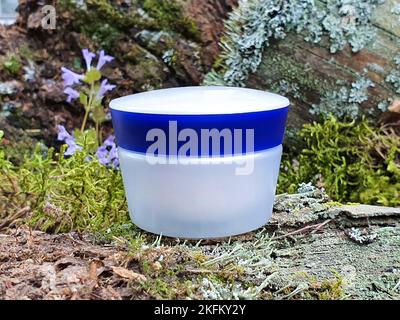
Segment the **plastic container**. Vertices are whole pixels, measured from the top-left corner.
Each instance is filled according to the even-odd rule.
[[[120,162],[131,218],[135,224],[146,231],[167,236],[193,239],[226,237],[249,232],[265,225],[271,217],[282,152],[282,145],[289,103],[287,99],[279,95],[251,89],[223,87],[187,87],[152,91],[115,99],[110,104],[111,112],[119,150]]]

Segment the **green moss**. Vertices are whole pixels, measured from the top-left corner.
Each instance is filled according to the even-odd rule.
[[[126,71],[129,75],[131,79],[135,80],[135,87],[139,88],[144,91],[161,88],[166,75],[160,62],[156,59],[145,59],[140,62],[140,64],[126,66]]]
[[[329,202],[325,203],[326,206],[331,207],[343,206],[343,204],[337,201],[327,201]]]
[[[313,73],[309,72],[309,68],[305,65],[296,61],[293,57],[288,56],[281,52],[279,47],[272,51],[274,53],[267,56],[263,59],[263,63],[262,68],[265,70],[269,70],[269,74],[272,76],[280,74],[282,78],[288,81],[297,83],[304,87],[311,88],[320,92],[324,92],[324,87],[321,87],[321,83]]]
[[[108,0],[89,0],[85,1],[85,5],[83,7],[76,4],[75,1],[67,0],[61,0],[61,9],[79,15],[74,18],[74,22],[83,27],[85,25],[89,25],[94,22],[100,22],[107,23],[119,29],[122,28],[136,27],[143,28],[150,27],[154,24],[142,17],[137,12],[137,7],[134,2],[132,6],[128,9],[122,9]],[[89,20],[90,17],[93,20]]]
[[[109,244],[116,241],[120,240],[128,245],[131,251],[134,252],[140,248],[145,242],[145,241],[138,228],[131,222],[121,224],[119,223],[111,225],[108,229],[103,228],[99,231],[94,234],[94,239],[97,244]]]
[[[142,0],[132,1],[128,7],[120,6],[113,1],[105,0],[87,0],[83,6],[77,5],[74,1],[68,0],[61,0],[61,7],[62,11],[67,12],[73,18],[72,22],[73,26],[96,42],[99,46],[108,51],[112,51],[114,43],[123,36],[127,36],[131,29],[174,31],[189,38],[198,39],[199,32],[195,23],[183,14],[182,8],[176,1],[146,0]]]
[[[272,46],[270,54],[264,56],[262,63],[259,68],[259,74],[268,74],[268,78],[266,78],[265,83],[267,87],[276,92],[287,94],[289,92],[282,92],[282,87],[278,84],[283,81],[290,83],[295,84],[299,87],[298,93],[302,99],[307,99],[307,93],[315,94],[317,92],[322,95],[325,91],[332,90],[337,87],[335,83],[336,79],[321,80],[315,73],[311,71],[309,67],[303,63],[298,62],[296,59],[288,55],[283,52],[281,46]],[[284,44],[285,48],[289,45]]]
[[[118,29],[107,23],[103,24],[104,23],[95,23],[85,28],[84,33],[91,35],[92,39],[102,48],[107,51],[112,52],[114,42],[122,37],[122,33]]]
[[[186,270],[195,270],[200,268],[200,264],[192,260],[188,250],[178,245],[174,246],[164,246],[160,244],[155,245],[153,242],[153,245],[146,244],[142,244],[139,248],[131,250],[131,255],[134,265],[139,266],[140,273],[146,276],[147,280],[141,284],[144,291],[153,298],[158,299],[181,299],[194,296],[198,284],[197,273],[192,273]]]
[[[104,232],[116,225],[130,224],[121,175],[119,171],[110,169],[101,164],[94,158],[88,159],[89,154],[85,146],[84,150],[68,158],[64,157],[64,145],[59,153],[55,153],[54,149],[45,149],[39,144],[32,154],[26,154],[23,160],[19,165],[15,165],[6,159],[4,148],[0,146],[3,154],[0,158],[0,183],[2,187],[2,194],[6,196],[8,203],[4,203],[3,211],[7,213],[14,201],[20,206],[30,206],[33,215],[26,222],[37,228],[51,232],[67,232],[72,230],[81,231]]]
[[[335,278],[331,279],[326,279],[322,281],[317,281],[314,277],[309,277],[309,284],[308,288],[304,293],[307,299],[330,300],[339,300],[345,298],[344,283],[343,277],[339,274],[335,272]]]
[[[304,149],[284,155],[279,183],[279,192],[295,193],[301,182],[310,181],[314,184],[325,188],[328,194],[335,200],[342,202],[346,201],[396,206],[400,205],[400,166],[399,162],[400,142],[396,135],[373,128],[364,120],[359,123],[351,122],[340,122],[331,116],[322,123],[307,124],[298,134],[305,144]]]
[[[156,20],[161,29],[164,30],[173,31],[181,34],[189,38],[195,39],[199,39],[200,35],[199,30],[197,26],[194,21],[184,15],[183,10],[181,5],[174,0],[142,0],[143,7],[150,16]]]
[[[192,296],[195,290],[192,281],[188,280],[184,280],[180,281],[178,280],[170,281],[166,281],[160,278],[152,279],[142,284],[144,290],[152,297],[156,299],[164,299],[168,300],[175,299],[183,299]]]
[[[115,41],[119,39],[122,35],[120,28],[126,26],[127,28],[135,26],[142,23],[140,19],[136,20],[134,16],[129,17],[120,12],[106,0],[92,0],[86,1],[85,7],[79,7],[74,1],[68,0],[62,0],[60,4],[62,12],[66,12],[73,17],[72,21],[72,25],[82,33],[83,33],[96,42],[99,46],[108,51],[112,48]]]
[[[20,73],[22,66],[20,59],[17,55],[13,54],[6,56],[1,62],[1,67],[0,69],[4,69],[6,72],[12,76],[16,76]]]

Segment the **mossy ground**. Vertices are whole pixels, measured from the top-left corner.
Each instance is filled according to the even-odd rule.
[[[3,140],[0,152],[0,228],[17,227],[28,230],[40,229],[47,232],[46,239],[58,239],[56,234],[74,232],[89,235],[92,243],[103,248],[122,246],[124,258],[117,265],[146,277],[146,281],[126,280],[122,288],[132,297],[165,299],[178,298],[234,299],[241,298],[264,299],[339,299],[351,297],[398,297],[399,277],[394,268],[399,262],[399,231],[397,226],[385,226],[377,230],[381,238],[367,247],[352,243],[340,227],[332,226],[332,230],[318,229],[330,223],[329,219],[339,219],[337,215],[330,216],[330,208],[338,206],[336,200],[399,206],[399,149],[398,138],[393,132],[377,129],[365,121],[354,123],[328,118],[322,122],[305,126],[295,137],[296,141],[284,158],[279,188],[281,192],[296,192],[299,183],[311,181],[320,188],[325,188],[334,201],[321,203],[306,197],[307,203],[298,207],[298,197],[291,198],[295,208],[283,208],[294,215],[285,221],[302,217],[307,221],[293,221],[296,226],[303,224],[310,227],[310,232],[305,235],[287,226],[272,227],[243,236],[217,241],[188,242],[157,237],[144,233],[130,222],[120,172],[103,166],[85,150],[71,157],[64,157],[63,150],[48,148],[40,143],[35,149]],[[196,31],[191,21],[181,17],[182,10],[175,3],[147,0],[136,2],[147,9],[149,17],[137,14],[137,7],[127,11],[114,8],[111,1],[91,0],[86,3],[93,9],[83,12],[76,8],[75,28],[90,37],[99,48],[112,48],[118,38],[131,36],[130,30],[147,29],[156,34],[161,31],[196,39]],[[124,69],[138,75],[138,87],[145,89],[160,87],[164,80],[160,55],[173,41],[173,36],[161,50],[149,44],[144,48],[132,42],[121,59],[129,65]],[[328,90],[332,83],[319,81],[307,73],[307,68],[277,51],[264,60],[265,68],[270,69],[276,78],[266,83],[270,86],[281,80],[299,87],[289,87],[304,100],[303,91],[315,92]],[[19,71],[18,59],[10,57],[2,66],[11,75]],[[365,251],[376,260],[383,251],[389,254],[375,266],[365,260]],[[341,249],[334,255],[315,256],[313,253],[332,247]],[[173,63],[179,63],[179,52],[173,55]],[[277,78],[283,69],[283,78]],[[348,260],[354,256],[358,262]],[[157,56],[149,58],[154,51]],[[67,7],[70,1],[63,1]]]
[[[79,142],[84,149],[69,157],[64,156],[64,145],[58,152],[39,143],[33,152],[29,149],[17,158],[3,138],[0,151],[1,218],[3,227],[27,226],[51,233],[62,233],[74,231],[92,234],[94,242],[100,245],[123,244],[129,261],[125,266],[145,276],[147,280],[134,289],[152,297],[169,299],[187,297],[213,299],[259,298],[328,299],[346,298],[349,294],[342,280],[343,272],[329,269],[327,265],[337,262],[334,257],[325,257],[322,263],[323,273],[293,267],[289,276],[282,272],[282,261],[287,264],[286,255],[300,254],[299,258],[307,260],[312,248],[316,244],[313,233],[306,243],[299,233],[289,238],[279,236],[276,241],[272,230],[264,230],[241,237],[218,242],[185,242],[148,235],[137,228],[130,222],[120,171],[103,166],[91,153],[93,147],[90,137],[83,135]],[[299,135],[304,147],[297,150],[297,162],[284,158],[279,188],[281,192],[295,192],[300,182],[312,181],[320,188],[324,187],[334,200],[391,205],[398,205],[399,181],[398,155],[400,147],[398,139],[389,132],[375,130],[365,121],[357,124],[339,122],[332,117],[321,124],[306,125]],[[282,202],[283,209],[292,213],[293,217],[282,221],[286,223],[300,217],[305,219],[302,223],[310,224],[319,219],[336,219],[337,215],[332,216],[320,214],[337,205],[325,196],[316,202],[310,198],[300,207],[298,200]],[[346,256],[358,248],[348,240],[340,243]],[[344,232],[336,230],[319,242],[334,241]],[[398,245],[394,235],[379,241],[389,241],[388,248],[395,250]],[[278,233],[285,233],[281,226]]]
[[[274,219],[267,229],[228,239],[201,241],[195,242],[159,237],[145,233],[131,226],[125,226],[123,231],[114,229],[102,234],[80,234],[72,233],[56,235],[42,234],[22,226],[1,233],[2,245],[12,246],[7,250],[2,250],[1,257],[7,261],[9,284],[19,277],[18,287],[0,288],[0,297],[9,297],[22,290],[24,296],[40,298],[131,299],[322,299],[360,299],[399,298],[398,285],[400,278],[394,266],[399,263],[399,227],[388,226],[384,227],[371,226],[378,234],[377,240],[368,245],[359,245],[346,238],[342,228],[336,228],[335,224],[327,225],[317,233],[309,232],[295,234],[283,238],[276,235],[292,233],[288,226],[281,225],[274,231]],[[321,221],[319,217],[325,216],[323,211],[316,212],[305,204],[315,197],[311,194],[302,196],[305,205],[302,209],[315,217],[306,226]],[[45,286],[54,269],[55,285],[50,287]],[[27,264],[24,255],[28,255],[35,262]],[[388,254],[379,259],[383,249]],[[42,283],[33,288],[32,283]],[[95,272],[96,276],[86,276]],[[24,251],[18,248],[25,245]],[[340,224],[340,218],[334,222]],[[76,277],[82,277],[78,283]]]
[[[78,231],[98,248],[119,248],[122,256],[112,263],[111,271],[102,271],[98,277],[99,284],[110,283],[108,273],[112,272],[114,278],[113,287],[119,297],[167,299],[183,299],[187,298],[206,299],[340,299],[363,296],[358,290],[365,290],[373,282],[390,287],[390,296],[397,297],[396,274],[386,272],[386,279],[379,278],[381,271],[398,260],[398,228],[389,227],[378,229],[381,238],[366,248],[342,238],[345,234],[341,228],[336,229],[335,225],[321,224],[326,219],[334,219],[340,226],[340,215],[335,211],[337,207],[324,193],[318,192],[296,196],[278,197],[275,207],[275,216],[268,228],[237,237],[215,241],[187,241],[166,238],[145,233],[130,223],[127,211],[120,172],[105,167],[93,159],[87,159],[87,148],[69,158],[63,157],[63,146],[60,153],[39,145],[33,154],[26,154],[18,167],[7,159],[7,147],[3,145],[0,156],[1,168],[1,228],[14,227],[7,230],[8,238],[18,234],[19,230],[28,230],[25,236],[30,233],[29,228],[44,230],[51,233]],[[373,268],[363,260],[367,249],[371,257],[384,249],[394,253]],[[355,268],[365,268],[354,278],[349,278],[346,268],[353,263],[347,258],[360,253],[364,254]],[[317,253],[336,242],[335,255]],[[379,297],[383,289],[377,291],[368,289],[371,296]],[[295,230],[304,226],[310,226],[305,234]],[[281,214],[290,215],[290,219],[280,219]],[[94,298],[101,293],[96,292],[88,297]],[[94,263],[85,260],[89,268]],[[61,263],[58,255],[55,264]],[[364,283],[357,283],[365,276]],[[48,289],[40,288],[46,293]],[[353,290],[354,285],[359,289]]]

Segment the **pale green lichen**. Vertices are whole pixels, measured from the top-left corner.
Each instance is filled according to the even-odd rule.
[[[387,100],[383,100],[378,103],[377,108],[382,112],[383,112],[387,111],[390,105],[390,102]]]
[[[0,96],[3,95],[11,95],[15,93],[16,91],[16,89],[13,83],[0,82]]]
[[[282,79],[272,86],[271,90],[282,95],[288,96],[287,95],[289,94],[295,98],[300,98],[300,88],[298,84],[296,83],[289,82],[286,80]]]
[[[164,62],[166,65],[171,66],[173,65],[176,59],[176,55],[175,49],[171,48],[173,49],[169,49],[163,53],[162,58]]]
[[[314,18],[314,2],[311,0],[303,0],[287,3],[278,0],[268,1],[263,0],[257,1],[251,1],[240,1],[238,9],[232,13],[226,25],[228,31],[226,39],[222,41],[223,56],[226,66],[226,70],[222,77],[225,82],[230,85],[243,85],[251,71],[255,72],[261,62],[264,49],[269,44],[272,39],[283,39],[288,31],[295,28],[299,32],[305,28],[308,19]],[[208,78],[205,83],[209,83]]]
[[[250,300],[256,298],[256,293],[254,288],[243,288],[242,284],[238,283],[230,284],[223,283],[206,278],[203,278],[200,288],[200,292],[202,296],[206,300],[237,300],[241,299]]]
[[[222,56],[224,63],[224,68],[219,74],[211,73],[205,80],[205,85],[219,84],[223,82],[228,85],[244,86],[249,74],[256,71],[263,57],[264,49],[270,45],[271,41],[284,39],[289,32],[303,34],[305,40],[314,43],[320,43],[323,38],[328,38],[330,50],[333,54],[349,43],[354,53],[360,50],[376,35],[371,23],[373,9],[384,1],[379,0],[330,0],[326,3],[317,4],[312,0],[297,0],[288,2],[279,0],[255,0],[245,1],[239,1],[239,6],[231,15],[226,24],[227,34],[221,43],[223,51]]]
[[[264,55],[262,62],[258,68],[257,74],[262,75],[268,75],[268,77],[258,77],[257,79],[262,82],[257,85],[263,88],[267,88],[271,91],[277,93],[296,99],[300,99],[304,102],[312,102],[314,94],[323,95],[325,92],[335,90],[337,86],[335,79],[329,78],[321,79],[316,72],[310,65],[298,62],[292,55],[285,54],[285,52],[291,52],[297,48],[289,42],[277,43],[268,48],[268,55]]]
[[[400,20],[400,3],[396,3],[398,4],[395,4],[391,10],[391,13],[395,15],[399,16],[399,22]]]
[[[394,88],[396,93],[400,94],[400,55],[399,55],[397,56],[396,56],[394,61],[396,65],[396,68],[390,72],[388,76],[386,78],[386,82],[387,82],[393,85]]]
[[[360,107],[363,102],[367,101],[369,96],[368,89],[375,86],[371,80],[365,77],[361,77],[352,83],[350,88],[343,86],[338,90],[327,92],[323,95],[319,104],[312,105],[309,113],[316,115],[325,116],[331,114],[338,118],[342,119],[347,117],[353,119],[357,118],[361,115]]]
[[[376,6],[385,3],[381,0],[340,0],[328,1],[327,8],[327,13],[323,19],[322,22],[325,32],[329,34],[331,45],[330,49],[332,53],[342,50],[347,42],[351,47],[353,52],[358,52],[367,45],[375,36],[375,32],[371,22],[372,15],[373,11]]]
[[[378,236],[376,233],[372,233],[368,231],[364,231],[353,227],[348,233],[348,237],[353,241],[359,244],[367,244],[371,243],[376,240]]]
[[[304,183],[299,184],[299,188],[297,189],[297,193],[301,194],[302,193],[308,193],[316,191],[318,189],[314,186],[313,186],[311,182],[307,183],[302,182]]]

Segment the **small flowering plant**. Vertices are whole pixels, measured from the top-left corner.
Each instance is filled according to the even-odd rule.
[[[60,141],[64,142],[67,146],[67,148],[64,154],[64,155],[69,156],[73,155],[76,151],[81,151],[83,148],[77,144],[73,136],[70,135],[67,131],[64,126],[60,125],[57,126],[58,133],[57,140]]]
[[[117,147],[115,143],[115,137],[111,134],[104,142],[102,146],[100,146],[97,150],[96,155],[98,158],[100,163],[104,165],[109,166],[115,168],[119,168],[119,160],[117,151]]]
[[[71,156],[80,151],[85,151],[88,155],[86,160],[91,162],[95,156],[101,164],[113,168],[119,168],[119,161],[115,142],[115,138],[112,134],[102,144],[102,139],[100,130],[100,126],[106,117],[102,103],[102,101],[106,93],[113,90],[116,86],[109,83],[107,79],[102,79],[101,70],[105,64],[111,62],[114,58],[108,55],[102,50],[100,51],[96,67],[92,66],[92,61],[96,58],[96,54],[91,52],[87,49],[83,49],[82,52],[86,66],[86,72],[83,74],[79,74],[65,67],[62,67],[62,78],[64,82],[64,92],[67,96],[66,102],[71,103],[78,99],[85,111],[84,118],[80,130],[75,130],[74,134],[70,134],[63,125],[57,125],[58,136],[57,140],[64,142],[66,145],[65,156]],[[95,124],[95,130],[86,128],[89,116],[90,114]]]
[[[82,52],[86,65],[86,70],[85,74],[79,74],[65,67],[62,67],[62,78],[64,81],[64,92],[67,96],[67,102],[70,103],[78,98],[85,110],[85,114],[80,131],[83,132],[87,124],[89,114],[91,114],[96,126],[96,131],[99,141],[101,141],[101,137],[99,128],[101,124],[106,118],[102,102],[105,94],[115,88],[115,85],[110,84],[107,79],[102,79],[101,70],[105,64],[110,62],[115,59],[112,56],[106,55],[103,50],[100,51],[97,63],[95,67],[92,64],[93,59],[96,58],[96,54],[91,52],[87,49],[83,49]]]
[[[96,136],[94,130],[87,130],[82,133],[76,137],[68,132],[64,126],[58,124],[57,128],[58,132],[57,140],[65,143],[66,147],[64,154],[64,156],[72,156],[78,152],[82,151],[87,153],[88,155],[86,158],[87,161],[92,161],[95,157],[101,164],[110,168],[117,169],[119,168],[119,160],[117,151],[117,147],[114,135],[110,135],[104,142],[100,147],[96,147]]]

